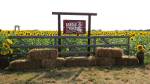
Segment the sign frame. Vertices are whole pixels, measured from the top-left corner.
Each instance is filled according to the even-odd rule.
[[[66,34],[86,34],[86,20],[63,20],[63,33]]]
[[[86,36],[89,37],[91,36],[91,16],[97,16],[97,13],[90,13],[76,12],[52,12],[52,15],[57,15],[58,17],[58,36],[61,36],[61,16],[64,15],[73,15],[86,16],[88,17],[88,23],[87,21],[88,25],[88,33],[87,31],[88,35]],[[58,39],[58,45],[61,45],[61,39]],[[61,47],[58,47],[58,52],[61,52]],[[88,38],[88,45],[90,45],[90,39],[91,38]],[[90,52],[90,46],[87,48],[87,51]],[[90,54],[87,55],[90,56]],[[60,56],[61,56],[61,55],[60,54]]]

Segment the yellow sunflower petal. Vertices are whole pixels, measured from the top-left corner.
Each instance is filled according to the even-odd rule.
[[[6,43],[3,43],[3,47],[6,48],[10,48],[10,45]]]
[[[144,52],[145,50],[143,46],[144,45],[137,45],[137,50],[140,52]]]
[[[13,54],[13,50],[11,49],[9,49],[9,54]]]
[[[3,51],[2,50],[1,55],[6,55],[10,52],[4,51]]]
[[[6,42],[11,45],[13,44],[12,40],[8,39],[6,39]]]

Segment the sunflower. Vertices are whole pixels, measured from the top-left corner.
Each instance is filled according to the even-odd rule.
[[[137,50],[140,52],[144,52],[145,50],[143,46],[144,45],[137,45]]]
[[[9,51],[1,51],[0,53],[1,55],[5,55],[9,54]]]
[[[10,48],[10,45],[6,43],[3,43],[3,47],[6,48]]]
[[[12,40],[8,39],[6,39],[6,43],[10,45],[12,45],[13,44]]]
[[[136,35],[136,33],[135,32],[131,32],[130,35],[130,37],[135,37]]]
[[[130,37],[130,40],[134,40],[134,37]]]
[[[13,49],[9,49],[9,54],[13,54]]]

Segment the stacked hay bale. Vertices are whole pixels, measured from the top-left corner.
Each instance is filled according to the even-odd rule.
[[[50,68],[61,67],[65,66],[65,59],[61,57],[57,57],[54,61],[54,59],[44,59],[41,61],[42,67],[43,68]]]
[[[120,48],[102,48],[98,47],[96,50],[96,57],[108,57],[117,58],[121,58],[123,55],[123,50]]]
[[[41,67],[44,68],[48,68],[55,67],[55,62],[58,55],[58,53],[56,49],[52,49],[46,48],[44,49],[33,49],[29,51],[27,55],[27,59],[33,62],[36,61],[41,62]]]
[[[124,55],[124,57],[123,55],[121,59],[116,59],[116,65],[122,66],[126,66],[137,65],[138,63],[138,59],[134,56],[130,56]]]
[[[89,56],[88,58],[89,62],[89,66],[96,66],[96,57],[94,56]]]
[[[96,51],[95,62],[96,60],[96,65],[100,65],[109,66],[116,65],[123,66],[121,65],[125,66],[136,65],[138,64],[138,59],[134,56],[126,56],[123,54],[123,50],[119,48],[97,48]]]
[[[45,68],[50,68],[55,66],[56,65],[55,63],[59,64],[59,66],[61,62],[62,64],[62,59],[60,62],[60,59],[57,59],[58,53],[56,49],[43,48],[41,49],[34,49],[30,50],[27,54],[27,59],[21,60],[17,60],[10,62],[9,67],[11,69],[15,69],[19,70],[26,69],[30,69]]]
[[[27,59],[19,60],[17,60],[10,62],[9,67],[9,69],[22,70],[30,69],[47,68],[51,68],[63,66],[89,66],[89,65],[93,66],[97,65],[98,66],[105,66],[122,65],[137,65],[138,63],[138,59],[136,57],[130,56],[132,57],[127,56],[123,56],[123,50],[119,48],[97,48],[96,50],[96,54],[95,56],[85,57],[66,57],[65,59],[60,57],[58,57],[58,51],[55,49],[43,48],[41,49],[33,49],[29,51],[27,55]]]
[[[89,61],[88,57],[66,57],[65,66],[89,66]]]
[[[56,67],[61,67],[65,66],[66,59],[65,59],[62,57],[57,57],[55,64]]]
[[[133,56],[128,56],[127,63],[128,66],[134,65],[138,65],[139,61],[137,57]],[[124,55],[123,58],[124,60]]]
[[[41,67],[39,65],[42,63],[36,62],[32,62],[26,59],[21,59],[19,60],[15,60],[11,62],[10,61],[9,68],[9,69],[14,70],[26,70],[37,69]]]
[[[29,60],[33,60],[34,61],[35,60],[40,61],[38,60],[49,59],[54,59],[55,60],[57,58],[58,54],[57,50],[55,49],[43,48],[45,49],[34,49],[30,50],[27,54],[27,59]]]
[[[97,48],[96,51],[95,62],[96,60],[96,65],[101,66],[113,66],[115,63],[115,59],[121,58],[123,54],[123,50],[119,48]]]

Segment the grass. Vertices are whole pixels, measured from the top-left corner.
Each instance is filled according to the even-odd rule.
[[[4,84],[8,83],[13,84],[41,84],[41,83],[45,84],[49,83],[64,84],[68,83],[71,84],[85,84],[90,83],[99,84],[127,84],[125,83],[132,84],[149,84],[150,82],[150,77],[149,79],[150,73],[150,64],[148,64],[144,67],[133,67],[135,66],[129,67],[112,67],[108,68],[95,66],[96,67],[66,67],[53,69],[49,70],[51,69],[44,70],[46,69],[41,70],[31,71],[0,71],[0,84]]]
[[[146,57],[145,55],[144,62],[146,65],[149,64],[150,64],[150,56],[148,54]]]

